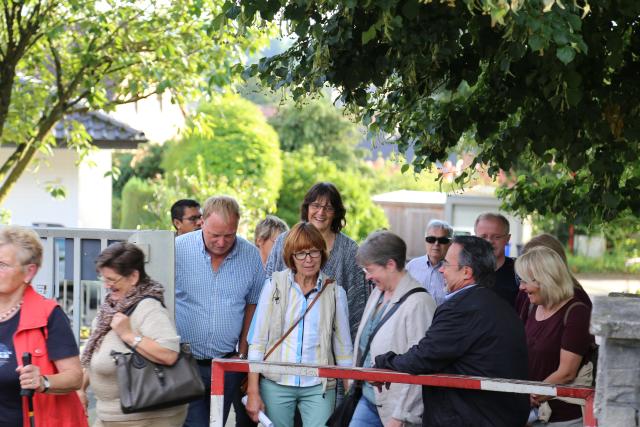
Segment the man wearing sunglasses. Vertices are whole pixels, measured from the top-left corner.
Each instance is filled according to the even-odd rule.
[[[450,247],[453,230],[449,224],[443,221],[434,219],[429,222],[426,228],[425,236],[426,250],[426,255],[413,259],[406,265],[406,269],[414,279],[423,285],[432,296],[438,306],[445,301],[446,288],[443,276],[439,270],[449,248]]]

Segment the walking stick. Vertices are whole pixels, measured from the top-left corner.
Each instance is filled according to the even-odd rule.
[[[28,409],[29,423],[30,427],[35,427],[35,422],[33,404],[33,397],[35,390],[33,389],[21,389],[20,394],[22,396],[26,396],[28,400]],[[27,352],[23,352],[22,358],[23,366],[27,366],[31,364],[31,360],[32,358],[31,353]]]

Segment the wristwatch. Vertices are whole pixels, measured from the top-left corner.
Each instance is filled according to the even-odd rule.
[[[247,354],[243,353],[238,353],[237,355],[238,359],[245,360],[247,359]]]
[[[43,390],[42,393],[47,393],[50,387],[50,383],[47,377],[43,375],[44,376],[41,376],[43,386]]]
[[[143,336],[135,336],[133,340],[133,343],[131,347],[134,351],[138,345],[139,345],[143,338]]]

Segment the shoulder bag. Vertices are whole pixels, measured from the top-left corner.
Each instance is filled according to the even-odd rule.
[[[362,381],[355,381],[339,406],[334,411],[327,421],[326,425],[332,427],[348,427],[352,418],[358,403],[362,395]],[[364,350],[357,358],[356,362],[356,366],[361,368],[369,352],[372,341],[375,335],[381,327],[398,309],[405,300],[412,294],[420,292],[428,292],[423,287],[418,288],[414,288],[405,293],[393,307],[391,307],[387,313],[380,321],[370,335]]]
[[[182,343],[177,361],[171,366],[161,365],[148,360],[125,343],[132,352],[124,353],[112,351],[111,355],[115,361],[122,412],[126,414],[161,409],[184,404],[203,397],[205,393],[205,386],[200,376],[197,364],[193,357],[188,343]],[[137,304],[128,309],[125,314],[130,315],[135,309]]]

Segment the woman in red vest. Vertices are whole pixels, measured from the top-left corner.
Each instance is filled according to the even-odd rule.
[[[28,402],[27,397],[20,397],[20,389],[31,389],[35,391],[33,398],[33,413],[36,427],[62,426],[66,427],[87,426],[85,412],[75,391],[81,387],[82,372],[78,355],[79,351],[71,330],[68,318],[55,301],[46,299],[33,290],[31,283],[42,262],[42,246],[37,233],[24,228],[12,226],[0,229],[0,426],[29,426]],[[32,364],[22,367],[22,356],[26,351],[32,354]]]

